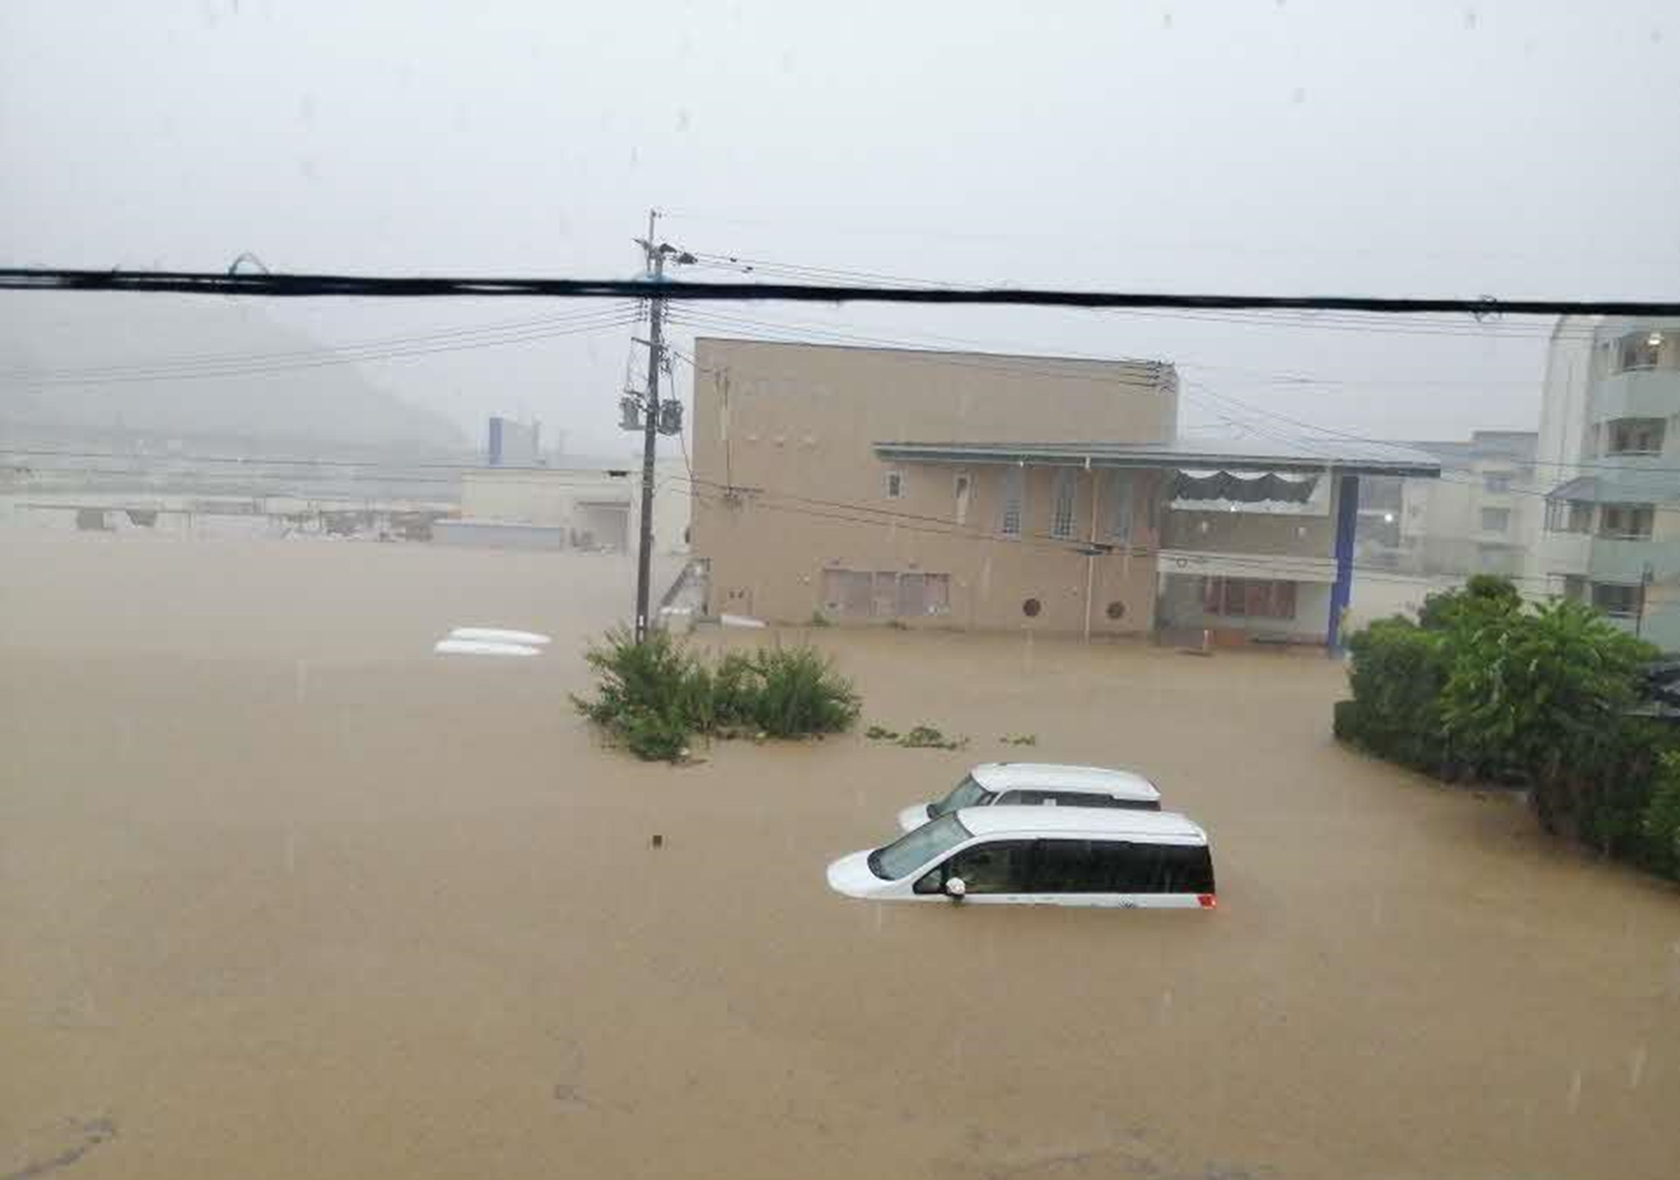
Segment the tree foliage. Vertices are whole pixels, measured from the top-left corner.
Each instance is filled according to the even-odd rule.
[[[1676,870],[1675,833],[1680,827],[1680,754],[1666,752],[1680,745],[1670,728],[1634,713],[1643,685],[1642,671],[1656,652],[1585,605],[1569,601],[1527,606],[1509,580],[1478,575],[1460,590],[1429,596],[1415,625],[1402,617],[1379,621],[1351,638],[1350,700],[1336,705],[1335,734],[1382,756],[1447,779],[1470,777],[1525,786],[1542,825],[1660,871]]]

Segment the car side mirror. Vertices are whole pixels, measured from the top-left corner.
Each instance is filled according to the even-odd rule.
[[[966,896],[966,884],[961,877],[951,877],[945,882],[944,891],[953,901],[960,901]]]

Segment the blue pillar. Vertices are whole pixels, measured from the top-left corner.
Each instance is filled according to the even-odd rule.
[[[1332,587],[1326,636],[1327,649],[1334,656],[1340,649],[1340,623],[1343,612],[1350,602],[1353,576],[1353,561],[1359,497],[1358,475],[1349,474],[1340,476],[1336,499],[1336,529],[1334,545],[1335,579]]]

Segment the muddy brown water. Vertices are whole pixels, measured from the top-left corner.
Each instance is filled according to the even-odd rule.
[[[644,765],[599,747],[565,699],[586,683],[577,650],[627,598],[628,567],[618,559],[379,545],[0,534],[0,1177],[853,1177],[1671,1177],[1680,1173],[1680,894],[1543,842],[1514,801],[1447,790],[1336,748],[1327,727],[1342,675],[1329,661],[938,634],[810,631],[860,685],[870,722],[933,725],[972,739],[965,751],[904,751],[851,736],[803,745],[713,745],[688,769]],[[1140,767],[1213,835],[1221,902],[1215,914],[871,905],[830,895],[822,871],[831,857],[888,838],[898,806],[943,791],[972,761],[1020,756]],[[550,631],[554,651],[530,662],[445,660],[428,653],[444,629],[466,622]],[[1030,752],[997,740],[1036,733]]]

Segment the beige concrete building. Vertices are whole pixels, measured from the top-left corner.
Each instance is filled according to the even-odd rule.
[[[1052,442],[1085,435],[1157,443],[1172,437],[1177,414],[1177,379],[1170,365],[840,347],[704,338],[695,343],[693,552],[710,562],[711,610],[798,622],[820,613],[838,622],[892,618],[907,624],[998,628],[1029,624],[1053,630],[1082,630],[1089,610],[1094,631],[1149,630],[1153,619],[1156,473],[1022,466],[986,461],[898,462],[876,456],[876,443],[897,440]],[[1097,564],[1069,543],[1094,536],[1140,550]]]
[[[1160,626],[1322,642],[1349,599],[1358,474],[1432,475],[1438,468],[1428,457],[1367,446],[1361,454],[1200,444],[1177,438],[1178,382],[1171,364],[847,347],[704,338],[697,341],[693,420],[693,553],[709,565],[708,613],[741,613],[779,622],[826,620],[1118,635],[1150,632]]]

